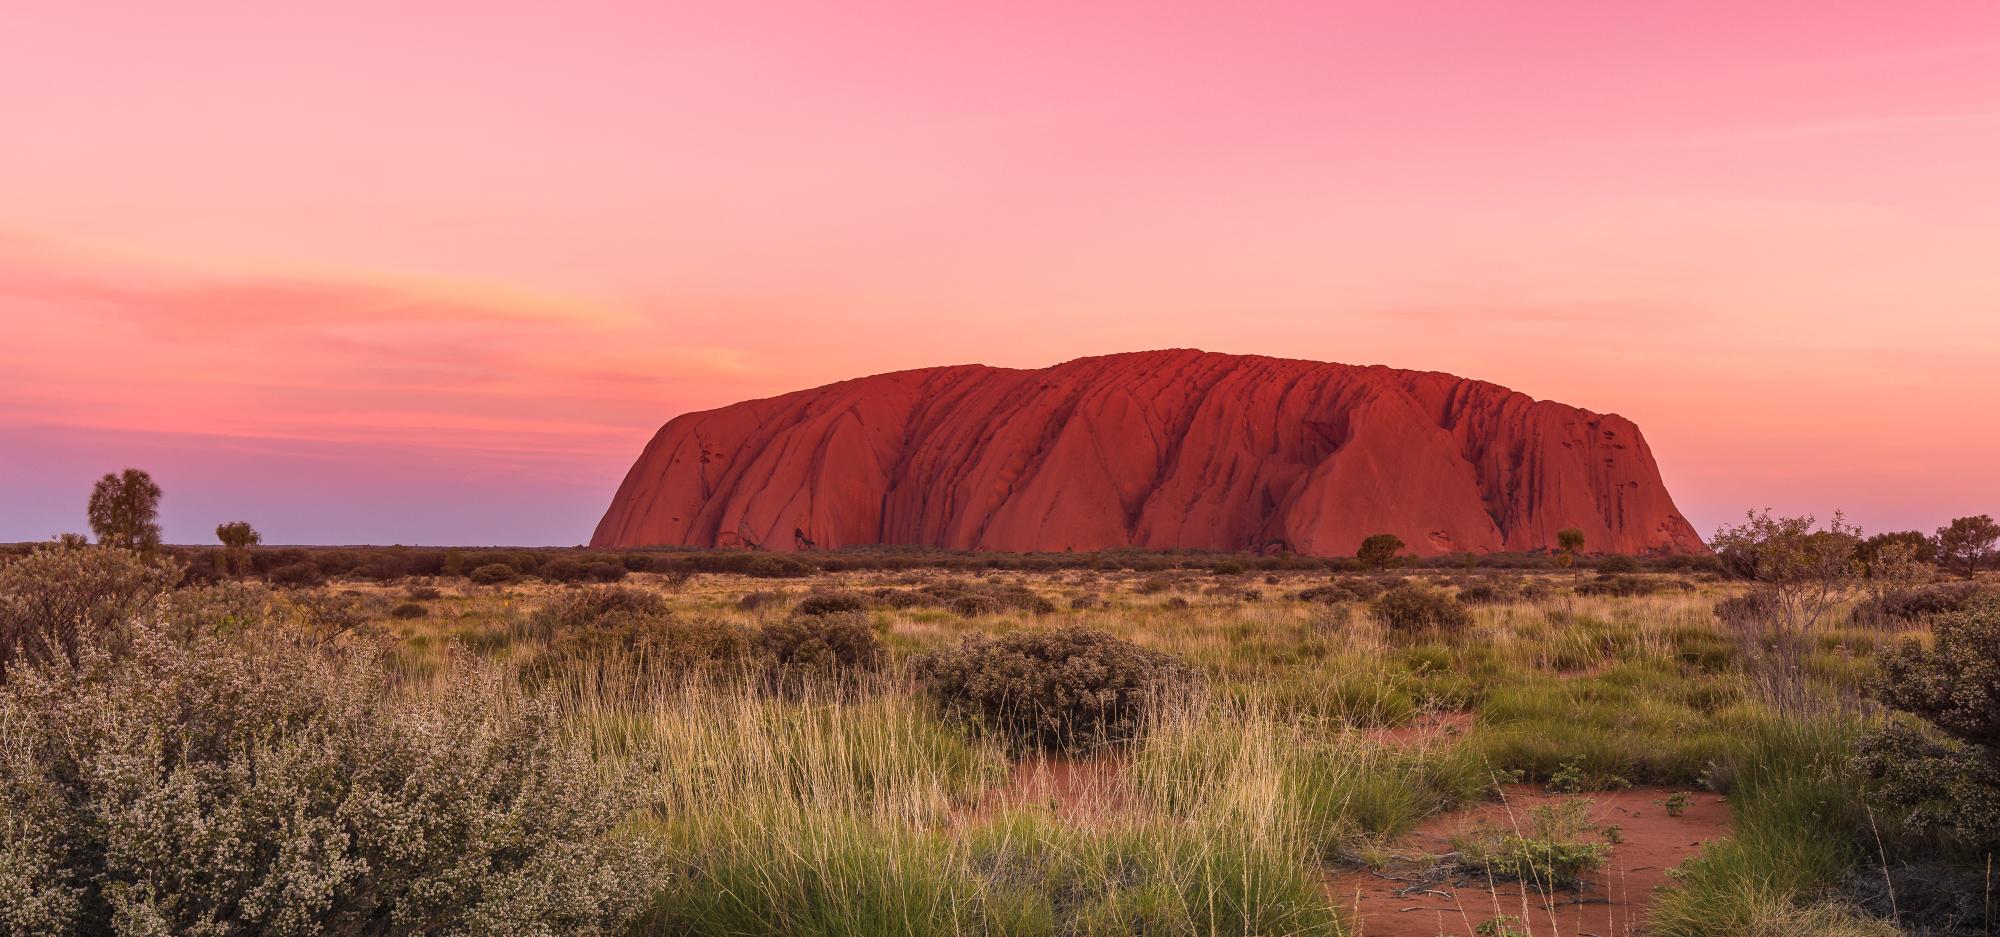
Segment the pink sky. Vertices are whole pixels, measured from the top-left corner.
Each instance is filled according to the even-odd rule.
[[[0,16],[0,541],[80,529],[90,480],[130,464],[151,469],[164,488],[168,539],[205,542],[218,520],[249,519],[273,542],[582,542],[646,437],[675,414],[878,371],[950,363],[1040,366],[1081,355],[1176,346],[1449,371],[1638,421],[1680,505],[1703,532],[1755,505],[1823,515],[1839,506],[1870,530],[1936,526],[1955,514],[2000,513],[2000,390],[2000,3],[1426,3],[1004,4],[329,3],[15,4]]]

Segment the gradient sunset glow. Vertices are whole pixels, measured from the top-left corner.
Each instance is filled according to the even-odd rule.
[[[1887,4],[1328,3],[1324,4],[251,4],[37,4],[0,12],[0,541],[79,531],[91,479],[133,465],[154,473],[168,540],[205,543],[218,520],[249,519],[271,543],[576,543],[585,539],[644,440],[675,414],[888,370],[966,362],[1033,368],[1084,355],[1173,346],[1446,371],[1637,421],[1680,507],[1704,534],[1750,507],[1848,515],[1869,530],[1934,527],[1956,515],[2000,512],[2000,390],[2000,4],[1970,2]]]

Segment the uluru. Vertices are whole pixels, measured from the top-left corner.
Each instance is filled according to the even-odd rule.
[[[881,544],[1014,552],[1086,551],[1121,548],[1292,552],[1348,556],[1371,534],[1392,533],[1417,554],[1524,552],[1552,547],[1563,528],[1581,528],[1590,551],[1627,554],[1705,552],[1701,538],[1676,508],[1638,425],[1616,414],[1600,414],[1450,374],[1176,349],[1087,357],[1032,371],[964,364],[887,373],[679,416],[663,426],[632,466],[592,537],[592,546],[742,547],[776,551]]]

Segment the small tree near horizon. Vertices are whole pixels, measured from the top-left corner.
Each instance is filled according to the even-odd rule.
[[[224,547],[222,558],[225,573],[239,576],[247,574],[250,568],[250,547],[261,543],[261,536],[248,522],[236,521],[219,524],[215,534]]]
[[[1993,554],[1996,541],[2000,541],[2000,526],[1989,514],[1955,518],[1949,525],[1938,529],[1936,539],[1938,558],[1947,565],[1961,570],[1967,579],[1975,578],[1978,570]]]
[[[1369,536],[1361,542],[1356,556],[1362,563],[1372,568],[1379,569],[1386,567],[1406,545],[1393,534],[1383,533]]]
[[[1857,545],[1856,556],[1867,568],[1872,576],[1878,560],[1886,550],[1892,547],[1903,547],[1896,555],[1897,560],[1936,564],[1938,559],[1936,540],[1918,531],[1903,531],[1878,533],[1870,536]]]
[[[1812,516],[1773,517],[1768,509],[1747,512],[1744,524],[1719,528],[1711,544],[1733,570],[1757,583],[1752,593],[1725,601],[1717,610],[1742,648],[1753,677],[1770,700],[1786,708],[1808,704],[1806,669],[1817,628],[1855,584],[1862,568],[1854,556],[1861,532],[1837,510],[1822,529]]]
[[[1558,545],[1557,562],[1563,569],[1572,566],[1583,551],[1586,541],[1585,533],[1578,527],[1570,527],[1560,530],[1557,535]]]
[[[157,519],[161,490],[147,472],[129,467],[121,473],[107,474],[96,482],[88,503],[89,523],[100,544],[151,554],[161,543],[161,534]]]

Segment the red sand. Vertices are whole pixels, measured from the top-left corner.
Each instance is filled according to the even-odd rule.
[[[682,416],[664,426],[632,467],[592,538],[592,546],[674,545],[789,550],[882,543],[1003,551],[1200,548],[1351,555],[1366,535],[1393,532],[1419,555],[1551,548],[1560,528],[1580,527],[1592,552],[1706,552],[1700,538],[1674,506],[1640,430],[1634,423],[1441,373],[1171,350],[1080,359],[1037,371],[958,366],[890,373]]]
[[[1108,752],[1075,758],[1032,756],[1013,763],[1006,785],[987,790],[977,805],[956,817],[960,824],[976,823],[1011,807],[1043,807],[1070,821],[1091,825],[1116,815],[1126,808],[1125,772],[1130,757],[1122,752]]]
[[[1703,843],[1728,835],[1731,815],[1726,804],[1712,793],[1688,791],[1690,801],[1683,816],[1670,816],[1662,803],[1674,790],[1641,789],[1580,795],[1593,801],[1593,823],[1619,826],[1622,836],[1603,870],[1590,875],[1579,893],[1557,892],[1545,897],[1520,884],[1455,879],[1398,895],[1414,883],[1383,876],[1415,877],[1415,872],[1432,864],[1423,858],[1451,852],[1450,836],[1482,823],[1505,826],[1534,806],[1564,799],[1518,788],[1510,790],[1505,803],[1489,804],[1437,818],[1395,845],[1402,860],[1379,873],[1359,869],[1334,876],[1327,887],[1340,903],[1354,911],[1360,925],[1360,937],[1429,937],[1471,935],[1476,924],[1500,915],[1515,917],[1519,929],[1539,937],[1624,937],[1637,933],[1657,888],[1666,882],[1666,871],[1697,852]]]

